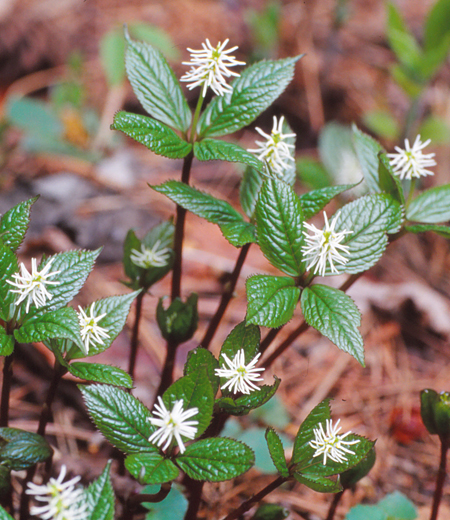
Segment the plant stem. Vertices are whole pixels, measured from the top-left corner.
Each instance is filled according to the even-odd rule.
[[[173,372],[175,363],[176,351],[178,347],[179,343],[174,343],[170,341],[167,341],[166,350],[166,357],[162,372],[161,377],[160,383],[157,391],[155,395],[155,403],[157,397],[163,394],[168,387],[172,384],[173,380]]]
[[[41,436],[45,435],[46,427],[51,415],[52,404],[56,395],[56,391],[60,381],[65,373],[67,372],[67,368],[63,367],[56,359],[53,373],[53,377],[48,390],[46,399],[41,410],[37,432]],[[20,505],[20,520],[26,520],[30,514],[28,513],[29,507],[29,496],[25,493],[28,482],[31,482],[35,474],[37,468],[37,464],[28,468],[26,476],[23,482],[23,487]]]
[[[344,490],[340,492],[339,492],[334,495],[327,515],[326,520],[333,520],[338,505],[342,497],[345,490]]]
[[[287,479],[282,477],[278,477],[277,479],[263,489],[258,493],[251,498],[241,504],[242,505],[223,519],[224,520],[234,520],[238,518],[247,511],[248,511],[253,504],[257,503],[261,500],[271,492],[283,484]]]
[[[232,297],[243,265],[249,250],[251,243],[245,245],[241,248],[233,271],[230,279],[227,284],[227,288],[222,295],[220,303],[213,317],[210,322],[207,330],[200,344],[203,348],[208,349],[211,341],[213,339],[221,320]]]
[[[414,193],[416,183],[416,179],[414,177],[411,181],[408,196],[405,205],[405,211],[407,210],[412,200]]]
[[[186,214],[186,210],[179,205],[176,206],[176,219],[174,239],[174,252],[175,254],[172,277],[171,299],[172,303],[181,293],[182,258],[182,250],[184,234],[184,227]],[[193,158],[193,154],[191,151],[184,159],[181,181],[186,184],[189,184],[190,172]]]
[[[136,511],[137,507],[144,502],[156,503],[162,501],[166,498],[170,491],[172,486],[172,482],[168,482],[163,484],[162,484],[160,489],[157,493],[153,494],[132,494],[127,500],[124,509],[122,517],[125,520],[132,520],[133,516]]]
[[[441,445],[440,462],[436,482],[436,486],[433,501],[432,509],[431,513],[430,520],[437,520],[439,506],[442,498],[444,482],[446,477],[446,467],[447,453],[450,446],[450,439],[441,439]]]
[[[184,520],[196,520],[198,511],[201,503],[202,492],[204,484],[204,481],[197,481],[190,478],[186,476],[186,478],[182,480],[184,484],[188,490],[190,496],[189,501],[188,508],[185,515]]]
[[[136,310],[134,323],[132,333],[130,352],[128,372],[129,376],[134,379],[134,373],[138,347],[139,327],[142,311],[143,299],[147,291],[143,290],[141,291],[136,298]]]
[[[13,373],[13,369],[14,351],[10,355],[5,357],[4,361],[3,372],[3,378],[1,394],[0,417],[0,427],[8,427],[9,409],[10,393],[12,381]]]

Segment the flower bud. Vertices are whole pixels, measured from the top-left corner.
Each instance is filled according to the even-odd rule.
[[[164,298],[160,298],[157,308],[156,314],[157,322],[163,336],[166,340],[174,342],[178,344],[182,343],[190,339],[196,331],[198,323],[198,316],[197,305],[198,295],[193,293],[184,304],[180,298],[176,298],[170,305],[168,309],[164,309],[163,302]]]
[[[450,392],[442,392],[439,394],[435,391],[430,389],[426,389],[421,392],[421,414],[423,422],[430,434],[438,434],[442,442],[450,442]]]

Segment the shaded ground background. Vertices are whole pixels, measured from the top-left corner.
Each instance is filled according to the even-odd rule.
[[[103,130],[90,137],[78,113],[65,115],[63,125],[67,140],[81,149],[81,154],[32,153],[23,148],[22,133],[12,126],[2,129],[0,148],[0,211],[40,192],[41,198],[35,205],[28,239],[20,252],[23,258],[79,247],[104,247],[97,266],[76,301],[77,305],[122,292],[121,246],[127,230],[133,226],[142,236],[152,225],[173,214],[174,205],[148,188],[147,183],[157,184],[179,175],[181,162],[163,159],[123,138],[111,143],[108,128],[115,110],[142,111],[128,85],[109,91],[99,59],[99,41],[108,30],[138,20],[163,28],[172,38],[180,59],[170,62],[179,76],[186,70],[180,61],[188,59],[187,46],[197,48],[207,36],[213,43],[226,38],[239,47],[238,58],[247,61],[261,52],[250,24],[250,9],[260,12],[267,4],[260,0],[168,0],[164,1],[74,0],[4,0],[0,5],[0,83],[3,115],[12,95],[48,100],[54,87],[74,74],[68,64],[75,50],[81,53],[82,65],[76,72],[84,87],[84,104],[107,122]],[[424,519],[430,507],[439,443],[425,432],[419,417],[419,391],[424,388],[450,390],[449,356],[450,311],[449,246],[445,239],[429,234],[405,238],[391,246],[382,261],[354,285],[350,292],[363,313],[362,329],[366,351],[366,368],[310,330],[272,367],[283,381],[278,394],[290,417],[283,431],[292,436],[310,409],[327,396],[333,397],[333,411],[346,428],[377,440],[377,464],[353,494],[347,494],[340,509],[341,517],[354,503],[375,501],[395,489],[403,491],[420,509]],[[346,19],[338,24],[335,0],[281,1],[277,45],[269,54],[275,58],[307,53],[297,66],[294,80],[282,96],[255,124],[270,130],[272,114],[284,114],[297,134],[297,155],[317,157],[317,138],[324,124],[331,120],[363,126],[362,119],[369,110],[384,108],[401,121],[405,116],[409,102],[387,72],[394,59],[385,39],[385,4],[371,0],[348,0]],[[200,328],[193,340],[180,349],[177,368],[180,375],[186,352],[196,344],[214,312],[227,274],[233,267],[237,252],[224,240],[218,228],[190,215],[187,222],[183,293],[199,292]],[[47,433],[53,435],[59,458],[88,481],[99,474],[111,451],[91,425],[74,384],[68,380]],[[23,347],[15,374],[11,425],[34,431],[52,360],[44,346]],[[145,301],[135,395],[151,406],[163,358],[163,342],[153,318],[158,297],[169,293],[169,277],[156,285]],[[202,518],[218,518],[274,478],[254,469],[236,482],[206,485]],[[237,204],[241,169],[229,163],[194,163],[193,184]],[[289,508],[293,518],[324,518],[331,497],[314,493],[300,486],[290,486],[268,496]],[[253,248],[213,349],[217,353],[225,336],[245,315],[245,277],[272,269],[263,257]],[[450,68],[446,63],[422,99],[418,114],[438,113],[450,123]],[[431,1],[396,1],[417,36]],[[125,330],[101,359],[126,369],[129,330]],[[448,146],[436,148],[438,167],[428,185],[450,183]],[[244,147],[252,147],[256,133],[248,128],[233,136]],[[450,486],[447,481],[440,519],[450,516]],[[123,476],[114,481],[119,491],[129,491],[133,485]],[[296,326],[296,317],[277,338],[274,347]],[[188,99],[194,104],[198,93],[187,91]],[[258,425],[250,416],[243,424]],[[94,160],[86,160],[96,145]]]

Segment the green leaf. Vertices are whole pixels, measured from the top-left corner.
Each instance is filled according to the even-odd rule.
[[[241,396],[235,399],[231,398],[231,392],[223,391],[223,395],[226,396],[221,398],[216,401],[216,407],[231,415],[238,416],[246,415],[251,411],[265,404],[273,397],[281,382],[281,380],[274,376],[275,382],[273,385],[263,385],[259,387],[259,391],[255,391]]]
[[[428,51],[439,47],[442,41],[446,38],[450,31],[450,4],[449,0],[438,0],[433,5],[429,12],[425,22],[424,33],[424,42],[425,50]]]
[[[133,139],[142,144],[155,153],[173,159],[183,158],[188,155],[193,146],[180,137],[170,128],[153,118],[141,115],[120,111],[114,117],[114,121],[110,129],[121,131]]]
[[[230,134],[250,124],[279,97],[293,77],[295,63],[303,56],[274,61],[261,61],[245,69],[232,83],[233,91],[222,96],[215,97],[207,107],[200,118],[198,128],[201,137],[212,137]]]
[[[210,482],[219,482],[232,479],[244,473],[254,465],[254,455],[251,449],[241,442],[232,439],[216,437],[218,438],[209,438],[200,440],[188,446],[183,454],[177,456],[176,463],[188,476],[195,480],[204,480]]]
[[[0,506],[0,520],[14,520],[13,517],[8,514],[3,507]],[[3,491],[4,487],[2,484],[1,479],[0,481],[0,491]],[[4,468],[4,472],[5,470],[8,474],[9,476],[9,470],[6,468]]]
[[[247,311],[246,322],[264,326],[276,328],[281,326],[288,322],[292,317],[300,295],[300,289],[295,286],[295,282],[292,278],[261,275],[256,275],[247,279],[246,285],[248,306]]]
[[[93,303],[96,316],[105,315],[98,323],[99,326],[106,329],[109,337],[103,339],[103,343],[90,343],[88,352],[76,350],[70,351],[69,355],[66,360],[88,356],[90,357],[98,354],[109,348],[112,343],[123,329],[130,310],[131,305],[140,291],[135,291],[128,294],[104,298]],[[89,306],[84,310],[87,311],[92,306]]]
[[[13,317],[16,310],[15,302],[16,298],[16,293],[10,292],[16,288],[8,283],[7,280],[14,281],[13,275],[19,271],[18,263],[16,256],[11,249],[0,242],[0,318],[6,321],[10,321]]]
[[[139,481],[140,484],[160,484],[174,480],[179,475],[179,470],[170,459],[166,459],[158,453],[133,453],[135,454],[128,455],[125,460],[125,466],[132,476]]]
[[[198,296],[196,293],[192,293],[184,303],[179,296],[172,301],[167,309],[164,307],[163,302],[167,297],[160,298],[156,310],[156,317],[159,328],[163,337],[171,344],[181,344],[191,339],[197,328],[198,324],[198,308],[197,310]]]
[[[210,195],[178,181],[168,181],[158,186],[151,186],[154,190],[165,195],[173,201],[194,214],[212,223],[219,225],[225,237],[229,240],[231,244],[239,247],[243,245],[242,238],[244,238],[244,244],[255,240],[250,240],[252,225],[244,221],[242,215],[235,210],[230,204],[223,200],[217,199]]]
[[[291,187],[284,182],[274,179],[267,179],[263,185],[256,206],[255,214],[257,223],[258,243],[264,255],[271,264],[290,276],[298,276],[304,272],[305,268],[302,258],[301,248],[304,241],[303,228],[303,213],[301,204],[299,199]]]
[[[38,198],[39,197],[34,197],[15,206],[2,215],[0,222],[0,238],[4,245],[15,251],[19,248],[23,240],[29,225],[31,207]]]
[[[301,182],[312,189],[318,189],[328,187],[332,182],[329,174],[320,161],[310,157],[303,156],[296,160],[296,165],[298,176]]]
[[[201,347],[197,347],[189,352],[188,355],[187,360],[184,366],[184,375],[193,377],[194,378],[199,371],[205,370],[212,387],[214,396],[217,392],[219,387],[219,377],[215,375],[215,369],[219,368],[219,363],[211,352]]]
[[[7,356],[11,355],[14,349],[14,337],[15,336],[6,334],[4,327],[0,325],[0,356]]]
[[[106,465],[101,475],[94,481],[93,481],[85,491],[86,500],[88,505],[87,511],[89,515],[89,520],[114,520],[114,512],[115,500],[113,488],[110,476],[111,460]]]
[[[450,240],[450,226],[439,225],[427,224],[416,224],[418,225],[405,226],[405,230],[409,232],[417,234],[429,231],[432,231]]]
[[[343,185],[331,186],[313,190],[304,194],[299,197],[303,210],[304,220],[308,220],[320,211],[336,196],[356,186],[356,184]]]
[[[347,125],[335,122],[331,122],[326,124],[320,133],[318,145],[320,158],[327,171],[336,182],[341,184],[350,180],[354,175],[350,175],[349,168],[349,164],[356,163],[353,167],[357,166],[357,160],[352,140],[352,133],[351,128]],[[358,179],[351,179],[352,180],[360,180]]]
[[[70,364],[68,368],[70,373],[76,377],[86,381],[107,384],[124,387],[130,389],[133,387],[133,382],[128,373],[121,369],[113,366],[96,363],[75,362]]]
[[[345,237],[342,244],[348,247],[349,253],[345,255],[348,261],[345,265],[336,266],[339,272],[353,274],[365,271],[374,265],[382,255],[388,244],[387,233],[395,233],[400,230],[403,220],[403,210],[401,205],[386,194],[376,194],[362,197],[344,206],[340,212],[335,228],[336,233],[346,230],[353,232]]]
[[[258,352],[260,341],[260,331],[258,326],[247,323],[244,321],[234,327],[225,340],[221,348],[219,360],[219,364],[222,365],[226,362],[223,357],[224,353],[230,360],[234,358],[238,351],[244,350],[246,363],[251,362]]]
[[[421,137],[424,142],[430,138],[434,145],[444,144],[448,144],[450,141],[450,128],[446,120],[440,117],[431,115],[426,118],[421,124],[417,132]]]
[[[342,291],[325,285],[316,284],[306,288],[302,291],[301,300],[301,308],[307,323],[329,339],[342,350],[352,355],[360,364],[364,366],[364,353],[363,340],[358,328],[361,323],[361,315],[353,300]]]
[[[394,80],[405,92],[412,100],[417,99],[421,94],[424,88],[423,82],[417,78],[412,78],[411,73],[405,70],[402,66],[398,65],[394,65],[390,67],[390,71],[391,75]]]
[[[388,514],[377,506],[375,505],[357,505],[349,510],[344,520],[392,520],[392,518],[389,518]]]
[[[240,186],[240,201],[242,209],[249,218],[252,218],[254,213],[260,190],[264,181],[263,175],[253,168],[247,167],[244,173]]]
[[[400,134],[400,127],[396,118],[389,112],[382,110],[374,110],[364,114],[363,119],[363,123],[370,131],[383,138],[395,141],[397,140]]]
[[[95,425],[111,444],[125,453],[157,452],[159,448],[147,440],[154,431],[155,427],[150,424],[150,411],[138,400],[125,391],[108,385],[97,385],[83,386],[79,386],[85,400],[88,411]]]
[[[422,193],[416,198],[411,203],[407,209],[406,216],[408,220],[424,223],[433,224],[448,222],[450,219],[450,184],[439,186],[430,189]]]
[[[266,439],[270,454],[272,460],[278,472],[282,477],[287,478],[289,475],[289,470],[287,466],[286,459],[284,454],[284,450],[282,442],[278,435],[273,428],[267,428],[266,433]]]
[[[133,22],[129,24],[129,28],[131,35],[136,37],[138,40],[146,42],[158,49],[165,55],[168,60],[173,60],[180,61],[180,52],[177,45],[168,33],[164,30],[156,26],[143,22]]]
[[[63,131],[61,122],[56,115],[49,109],[49,104],[39,100],[28,97],[13,97],[8,101],[7,108],[7,116],[10,123],[28,134],[42,136],[46,138],[57,138]]]
[[[214,139],[204,139],[194,143],[194,155],[198,160],[202,161],[219,160],[231,162],[239,162],[256,169],[258,171],[264,171],[265,168],[263,163],[252,153],[233,143]]]
[[[113,87],[121,84],[125,78],[125,65],[124,61],[125,53],[125,41],[121,30],[114,29],[105,33],[100,40],[99,55],[103,69],[104,70],[108,86]]]
[[[335,481],[325,477],[318,475],[306,475],[298,473],[294,473],[294,478],[300,483],[317,492],[326,493],[336,493],[342,491],[342,488],[338,481]],[[368,520],[366,517],[364,520]]]
[[[259,505],[257,510],[251,520],[283,520],[288,517],[290,513],[289,510],[282,506],[277,504],[267,503],[263,503]],[[277,5],[276,3],[271,5]]]
[[[57,254],[42,261],[38,269],[40,271],[52,260],[50,272],[60,272],[51,278],[51,281],[58,282],[58,285],[49,285],[46,287],[52,297],[45,306],[35,309],[32,304],[28,316],[37,314],[40,315],[56,310],[64,306],[72,300],[74,296],[78,293],[92,269],[95,261],[101,250],[100,249],[93,251],[88,251],[82,250],[70,251]]]
[[[162,397],[164,404],[168,410],[172,409],[176,401],[183,400],[183,410],[194,408],[198,408],[198,413],[192,418],[198,422],[195,438],[199,437],[206,429],[209,425],[211,421],[214,401],[214,392],[206,370],[205,369],[188,376],[184,376],[179,379],[168,388]]]
[[[0,464],[8,466],[8,468],[17,471],[26,469],[38,463],[46,460],[52,455],[53,451],[45,439],[40,435],[13,428],[6,428],[0,428]]]
[[[389,160],[386,154],[380,153],[379,156],[379,184],[381,191],[390,195],[403,206],[405,205],[405,200],[403,186],[398,176],[395,175]]]
[[[181,490],[181,486],[179,486],[175,483],[173,483],[167,497],[161,502],[154,503],[144,502],[141,504],[150,512],[145,516],[145,520],[183,520],[188,507],[188,502],[184,494]],[[160,489],[160,485],[149,485],[142,489],[140,493],[147,494],[156,494]]]
[[[148,44],[132,41],[126,31],[125,36],[128,44],[126,52],[125,64],[128,77],[136,95],[145,110],[153,117],[183,132],[187,131],[191,122],[191,113],[178,81],[175,75],[161,52]]]
[[[415,520],[417,517],[417,511],[413,503],[404,495],[398,491],[395,491],[385,497],[385,498],[378,502],[377,507],[385,511],[388,517],[393,517],[397,520]]]
[[[75,343],[83,351],[84,345],[81,339],[79,323],[78,317],[74,309],[66,307],[45,314],[28,317],[26,319],[20,328],[14,331],[14,336],[19,343],[29,343],[43,341],[54,338],[68,339]]]
[[[365,181],[371,193],[376,193],[380,192],[378,173],[379,161],[379,153],[385,151],[378,142],[358,129],[354,124],[352,128],[353,134],[353,140],[357,156],[361,166]]]

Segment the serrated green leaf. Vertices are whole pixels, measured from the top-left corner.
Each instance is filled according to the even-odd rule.
[[[221,348],[219,360],[219,364],[223,364],[224,360],[223,355],[225,354],[229,359],[233,359],[239,350],[244,350],[245,353],[246,363],[250,363],[258,352],[260,341],[260,330],[258,326],[247,323],[244,321],[234,327],[225,340]]]
[[[450,2],[447,0],[439,0],[434,3],[427,16],[424,29],[424,45],[426,51],[439,47],[442,41],[448,34],[450,30]]]
[[[8,514],[3,507],[0,506],[0,520],[14,520],[13,517]],[[2,491],[5,489],[4,488],[1,476],[2,477],[4,475],[1,475],[0,478],[0,491]],[[9,471],[7,468],[3,468],[3,472],[1,473],[5,472],[9,475],[10,472]]]
[[[130,389],[133,387],[133,382],[128,373],[121,369],[113,366],[103,364],[95,363],[74,362],[68,366],[69,372],[76,377],[86,381],[107,384],[124,387]]]
[[[248,306],[247,311],[246,322],[273,328],[280,327],[289,321],[292,317],[300,295],[300,289],[295,286],[295,282],[292,278],[261,275],[256,275],[247,279],[246,285]]]
[[[120,111],[114,117],[114,121],[110,129],[118,130],[145,146],[156,154],[173,159],[184,158],[191,152],[192,145],[180,137],[170,128],[153,118],[137,114]]]
[[[224,412],[236,416],[241,416],[246,415],[251,411],[265,404],[272,398],[279,386],[281,380],[274,376],[275,382],[273,385],[263,385],[259,387],[259,391],[255,391],[241,396],[235,399],[231,397],[232,393],[224,391],[223,394],[226,396],[216,400],[216,407],[220,409]]]
[[[319,212],[336,196],[356,186],[358,184],[349,184],[345,185],[330,186],[313,190],[304,194],[299,197],[303,211],[304,220],[308,220]]]
[[[1,217],[0,224],[0,238],[4,245],[15,251],[19,248],[23,240],[29,225],[31,207],[39,197],[34,197],[15,206],[9,210]]]
[[[27,317],[20,328],[14,331],[15,339],[20,343],[27,343],[43,341],[54,338],[64,339],[68,339],[77,345],[80,349],[84,350],[84,345],[81,339],[79,322],[78,317],[74,309],[66,307],[57,310],[48,312],[45,314]]]
[[[219,363],[211,352],[201,347],[197,347],[189,352],[187,360],[184,366],[184,375],[194,377],[200,371],[205,370],[212,386],[214,395],[217,393],[219,386],[219,377],[215,375],[215,370],[219,367]]]
[[[406,211],[407,220],[424,223],[436,224],[450,221],[450,184],[446,185],[438,186],[430,189],[422,193],[412,201]]]
[[[361,323],[361,314],[352,299],[343,292],[337,289],[324,285],[316,284],[306,288],[302,291],[301,300],[301,306],[303,314],[307,323],[329,339],[342,350],[352,355],[360,364],[364,366],[364,353],[363,340],[358,328]]]
[[[219,160],[231,162],[239,162],[256,169],[258,171],[264,171],[264,164],[254,155],[236,144],[220,140],[212,139],[208,138],[194,143],[194,155],[198,160],[202,161]]]
[[[254,213],[256,204],[260,190],[264,181],[263,175],[253,168],[247,167],[244,173],[240,186],[240,201],[242,209],[249,218],[252,218]]]
[[[247,68],[231,83],[233,91],[222,96],[215,97],[207,107],[200,118],[198,128],[201,137],[212,137],[230,134],[248,125],[255,120],[257,116],[270,106],[273,102],[284,90],[293,77],[295,63],[303,56],[274,61],[265,61],[259,62]]]
[[[166,459],[158,453],[136,453],[127,456],[125,460],[125,466],[132,476],[139,481],[140,484],[160,484],[174,480],[179,475],[179,470],[170,459]]]
[[[403,186],[398,176],[395,175],[389,160],[386,154],[380,153],[379,156],[379,168],[378,172],[379,178],[379,184],[381,191],[390,195],[397,201],[404,206],[405,204],[405,199]]]
[[[287,465],[282,442],[278,435],[273,428],[267,428],[265,437],[266,439],[271,458],[280,476],[287,478],[289,475],[289,470]]]
[[[98,325],[106,330],[109,336],[103,339],[103,343],[90,342],[88,352],[85,352],[85,347],[82,351],[78,350],[71,350],[66,359],[67,361],[88,356],[90,357],[98,354],[104,351],[109,347],[123,329],[130,310],[131,305],[140,291],[135,291],[128,294],[117,296],[108,297],[94,302],[94,316],[106,315],[102,319],[98,321]],[[89,310],[91,306],[88,306],[85,310],[89,316],[91,315]]]
[[[41,435],[13,428],[0,428],[0,464],[5,465],[10,469],[18,471],[28,468],[38,463],[46,460],[52,455],[53,451],[47,442]]]
[[[7,356],[11,355],[14,349],[15,342],[14,341],[14,337],[15,336],[6,334],[4,327],[0,325],[0,356]]]
[[[304,241],[303,228],[303,213],[301,204],[299,199],[291,187],[284,182],[274,179],[268,179],[262,186],[256,206],[255,214],[257,223],[258,243],[264,255],[271,264],[290,276],[298,276],[304,272],[305,267],[302,257],[301,247]]]
[[[219,482],[232,479],[244,473],[254,465],[254,455],[251,449],[241,442],[231,439],[216,437],[218,438],[209,438],[200,440],[188,446],[183,454],[177,456],[176,463],[188,476],[195,480],[203,480],[211,482]]]
[[[354,124],[352,128],[353,134],[353,141],[358,159],[368,188],[371,193],[376,193],[380,192],[378,173],[379,161],[378,157],[380,152],[384,152],[384,150],[378,142],[371,137],[361,131]]]
[[[403,221],[403,210],[401,205],[387,194],[375,194],[362,197],[346,205],[341,210],[335,228],[335,232],[352,231],[341,243],[348,247],[349,252],[345,255],[348,260],[346,264],[336,266],[339,272],[353,274],[365,271],[374,265],[382,255],[387,246],[388,241],[387,234],[399,232]]]
[[[48,285],[46,288],[52,296],[46,305],[37,309],[32,304],[27,316],[42,315],[50,311],[54,311],[64,306],[72,300],[74,296],[78,293],[92,269],[95,261],[101,250],[100,249],[93,251],[78,250],[59,253],[42,261],[38,269],[40,272],[51,260],[50,272],[60,272],[51,278],[51,282],[58,282],[58,285]]]
[[[197,438],[204,432],[211,422],[214,402],[214,392],[206,370],[198,370],[195,374],[184,376],[179,379],[168,388],[162,397],[164,404],[168,410],[172,409],[176,401],[183,400],[183,410],[194,408],[198,408],[198,413],[192,418],[198,422],[195,438]]]
[[[282,506],[277,504],[267,503],[263,503],[259,505],[257,510],[251,520],[283,520],[288,517],[290,513],[289,510]],[[277,5],[276,3],[271,5]]]
[[[161,52],[156,49],[149,44],[137,42],[130,39],[127,33],[125,33],[128,45],[126,52],[125,64],[128,77],[136,95],[145,110],[153,117],[183,132],[187,131],[191,122],[191,113],[178,81],[175,75]]]
[[[93,481],[85,491],[86,502],[88,503],[87,511],[89,515],[89,520],[114,520],[114,510],[115,500],[113,488],[110,476],[111,461],[108,461],[101,475],[94,481]]]
[[[14,303],[16,299],[16,293],[10,292],[16,288],[8,283],[7,280],[14,281],[13,275],[19,271],[18,263],[16,256],[11,249],[0,242],[0,320],[9,321],[13,318],[16,308]]]
[[[210,195],[178,181],[168,181],[158,186],[151,186],[154,190],[165,195],[173,201],[189,211],[211,223],[218,224],[221,228],[225,238],[229,239],[232,245],[238,244],[239,247],[253,240],[244,241],[253,237],[252,232],[253,226],[243,220],[242,215],[238,212],[227,202],[216,198]]]
[[[352,488],[363,478],[369,473],[373,466],[376,459],[375,446],[368,452],[366,456],[362,458],[360,462],[351,468],[347,470],[340,474],[340,482],[343,488],[346,489]]]
[[[125,273],[133,282],[133,288],[137,289],[139,286],[138,278],[142,275],[143,269],[138,266],[133,262],[131,261],[130,257],[133,250],[141,251],[141,241],[136,235],[133,229],[130,229],[127,234],[125,238],[123,248],[124,252],[123,257],[123,264]]]
[[[109,385],[97,385],[83,386],[79,386],[84,398],[89,413],[96,426],[109,442],[122,451],[127,454],[145,452],[158,452],[157,446],[147,440],[155,430],[149,420],[151,415],[149,410],[138,400],[125,391]]]
[[[307,475],[296,473],[294,473],[293,476],[298,482],[305,485],[309,488],[317,492],[326,493],[336,493],[342,491],[342,488],[338,481],[331,480],[331,479],[318,475]]]
[[[405,226],[405,230],[409,232],[417,234],[429,231],[432,231],[450,240],[450,226],[439,225],[427,224],[416,224],[418,225]]]

